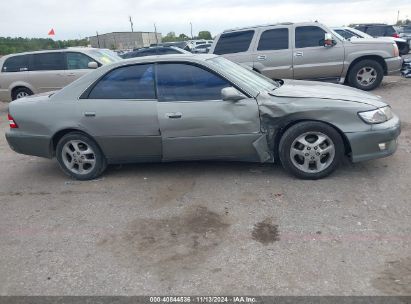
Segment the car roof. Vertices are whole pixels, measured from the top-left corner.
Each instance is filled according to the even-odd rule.
[[[248,30],[262,28],[275,26],[290,25],[309,25],[316,24],[323,25],[319,22],[315,21],[316,22],[300,22],[296,23],[292,22],[283,22],[271,24],[264,24],[251,26],[234,28],[225,30],[224,29],[223,33],[239,31],[244,30]]]
[[[188,53],[190,54],[176,54],[158,55],[139,57],[135,57],[126,59],[110,64],[111,67],[115,65],[120,66],[125,64],[142,63],[147,62],[168,61],[172,62],[173,61],[194,61],[201,62],[212,58],[219,57],[213,54],[194,54]]]
[[[37,54],[46,53],[61,52],[80,51],[87,52],[93,50],[101,50],[97,48],[79,47],[68,47],[70,48],[54,49],[46,50],[32,51],[17,53],[9,54],[2,57],[3,58],[24,55]]]

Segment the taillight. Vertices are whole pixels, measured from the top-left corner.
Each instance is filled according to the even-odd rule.
[[[393,35],[392,33],[392,37],[396,38],[400,38],[400,37],[398,33],[394,33]]]
[[[399,55],[399,51],[398,47],[396,43],[393,43],[394,52],[393,57],[398,57]]]
[[[18,128],[18,126],[11,115],[9,113],[8,116],[9,124],[10,128]]]

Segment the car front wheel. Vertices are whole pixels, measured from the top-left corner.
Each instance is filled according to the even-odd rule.
[[[332,127],[324,123],[308,121],[299,123],[289,128],[283,135],[280,141],[279,148],[279,154],[281,162],[286,171],[302,179],[317,179],[322,178],[332,173],[338,166],[344,154],[344,143],[339,133]]]
[[[384,75],[384,71],[380,63],[374,60],[362,60],[354,65],[350,70],[348,77],[348,81],[350,85],[359,89],[369,91],[367,90],[372,90],[378,87],[382,81]]]
[[[61,138],[56,147],[56,155],[60,166],[65,173],[79,180],[89,180],[97,177],[106,169],[106,161],[102,152],[94,140],[83,134],[78,132],[74,132],[65,135]]]

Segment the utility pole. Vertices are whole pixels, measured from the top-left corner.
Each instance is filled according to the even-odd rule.
[[[398,10],[397,15],[397,24],[398,26],[399,18],[400,10]]]
[[[98,44],[98,48],[100,48],[100,44],[98,31],[96,31],[97,39]]]
[[[193,30],[192,23],[190,20],[190,29],[191,35],[191,39],[193,39]]]
[[[131,28],[131,32],[134,32],[133,27],[133,23],[132,18],[133,17],[129,16],[129,20]]]
[[[157,31],[156,25],[154,22],[154,27],[155,35],[156,43],[158,46],[158,42]]]

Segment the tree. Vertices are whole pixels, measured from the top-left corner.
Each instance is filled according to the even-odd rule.
[[[212,40],[212,37],[210,32],[208,31],[200,31],[198,35],[198,39]]]
[[[402,26],[411,25],[411,21],[410,19],[407,19],[403,20],[398,20],[396,24],[398,26]]]
[[[41,50],[54,49],[65,48],[71,46],[87,46],[89,43],[87,39],[75,40],[61,40],[53,41],[52,39],[36,38],[25,38],[17,37],[19,38],[4,37],[0,37],[0,55],[4,55],[12,53],[16,53],[20,52]]]
[[[165,42],[172,42],[176,41],[176,37],[175,32],[168,32],[166,36],[162,38],[162,41]]]

